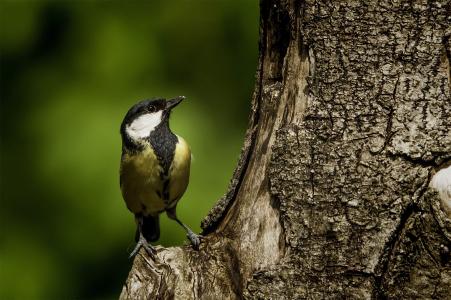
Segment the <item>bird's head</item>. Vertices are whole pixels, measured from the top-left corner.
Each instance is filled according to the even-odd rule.
[[[160,125],[168,125],[169,118],[171,110],[181,102],[186,97],[180,96],[175,98],[166,100],[167,99],[154,99],[141,101],[130,108],[123,120],[121,127],[121,136],[127,135],[134,140],[138,140],[143,139],[149,136],[151,132],[155,130]]]

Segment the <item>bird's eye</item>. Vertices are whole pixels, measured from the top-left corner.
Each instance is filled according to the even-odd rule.
[[[151,113],[155,112],[155,107],[154,106],[150,106],[147,108],[148,112],[152,112]]]

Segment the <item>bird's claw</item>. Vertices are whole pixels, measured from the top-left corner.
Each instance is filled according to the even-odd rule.
[[[201,236],[194,233],[195,232],[189,231],[187,235],[187,237],[190,241],[194,249],[197,250],[199,249],[199,247],[201,240]]]
[[[129,257],[130,259],[134,257],[138,253],[142,246],[146,251],[147,253],[154,261],[156,256],[156,251],[154,247],[146,241],[144,237],[142,236],[141,236],[138,241],[135,247],[131,253]]]

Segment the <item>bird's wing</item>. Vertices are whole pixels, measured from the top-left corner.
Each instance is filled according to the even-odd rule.
[[[189,146],[186,142],[182,137],[177,136],[178,138],[178,142],[176,145],[174,156],[169,172],[169,198],[170,202],[168,206],[169,207],[173,206],[183,195],[188,185],[189,179],[191,159],[191,151]]]

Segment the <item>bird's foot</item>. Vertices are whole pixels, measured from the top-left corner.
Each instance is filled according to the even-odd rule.
[[[138,253],[142,246],[144,248],[150,257],[154,260],[155,260],[156,253],[156,249],[150,244],[147,241],[141,234],[140,237],[135,247],[131,253],[129,257],[129,258],[133,258]]]
[[[189,230],[187,234],[187,237],[190,241],[194,249],[197,250],[199,249],[200,242],[201,238],[201,236],[196,234],[190,230]]]

